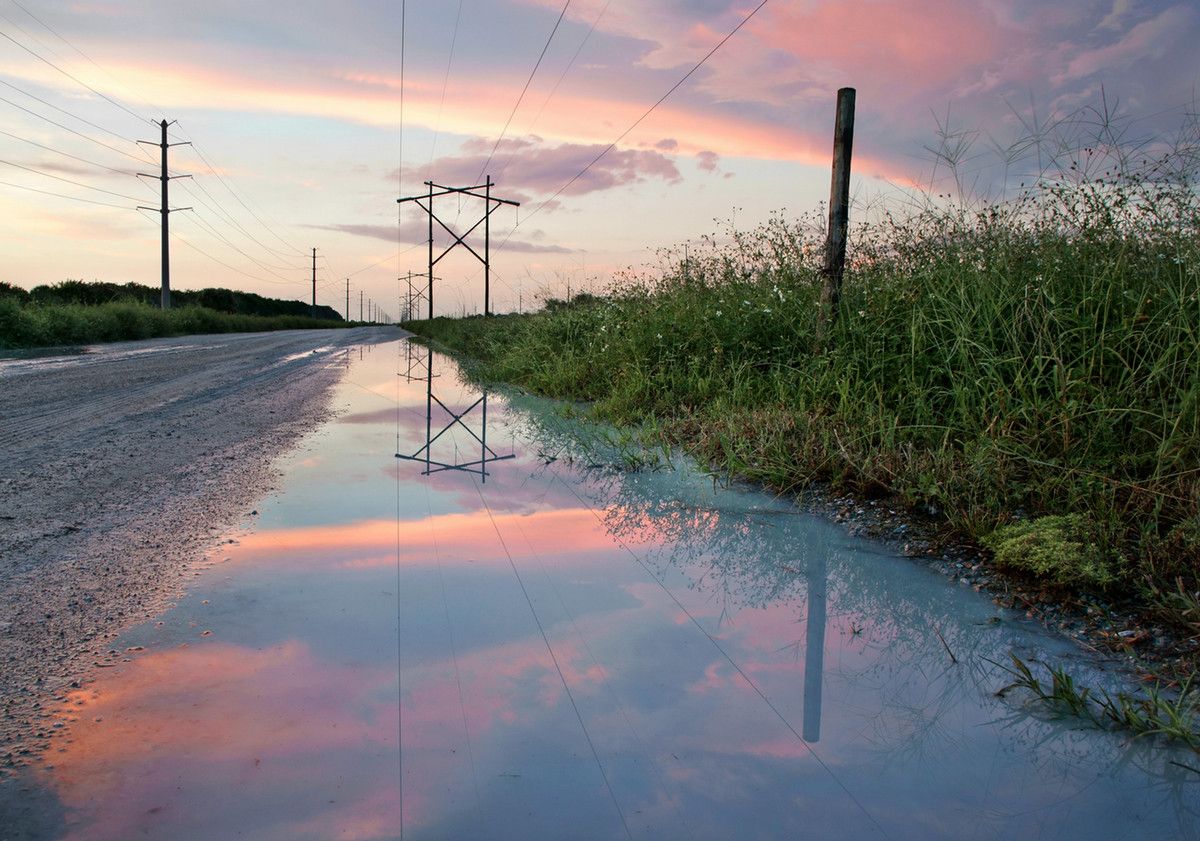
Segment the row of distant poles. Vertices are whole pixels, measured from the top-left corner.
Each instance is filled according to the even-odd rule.
[[[434,268],[456,248],[462,246],[482,264],[484,281],[484,315],[490,315],[490,219],[493,212],[503,206],[520,207],[520,202],[496,197],[490,193],[494,183],[489,174],[483,184],[464,187],[450,187],[426,180],[427,193],[398,198],[398,204],[415,203],[428,216],[428,260],[425,292],[414,291],[412,272],[408,276],[409,288],[405,316],[412,319],[414,301],[425,302],[429,319],[434,318]],[[854,88],[841,88],[837,95],[828,231],[824,259],[821,298],[821,317],[818,324],[817,347],[821,348],[839,309],[848,238],[849,198],[856,93]],[[168,128],[173,122],[160,121],[161,137],[160,142],[138,141],[161,148],[161,175],[137,174],[142,177],[160,178],[161,184],[161,208],[139,207],[161,213],[161,308],[170,309],[169,213],[193,208],[170,208],[168,196],[169,181],[191,175],[170,176],[168,170],[168,152],[171,147],[190,143],[169,143]],[[435,199],[452,195],[484,201],[483,216],[460,235],[435,212]],[[434,223],[450,236],[452,242],[434,257]],[[483,254],[465,240],[483,225]],[[313,248],[312,307],[316,311],[316,252]],[[350,320],[349,282],[347,278],[346,319]],[[363,320],[362,294],[360,290],[360,321]]]

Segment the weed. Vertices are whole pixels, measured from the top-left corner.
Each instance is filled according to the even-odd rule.
[[[1126,693],[1109,694],[1105,689],[1095,693],[1089,687],[1081,687],[1065,669],[1046,666],[1050,679],[1049,687],[1034,674],[1032,668],[1014,653],[1010,653],[1011,666],[996,664],[1014,677],[1013,681],[998,691],[997,695],[1003,696],[1013,689],[1023,689],[1030,692],[1040,701],[1063,713],[1086,720],[1098,726],[1123,729],[1139,736],[1157,735],[1183,743],[1200,752],[1200,694],[1190,678],[1169,696],[1158,686],[1149,688],[1144,697],[1137,698]]]

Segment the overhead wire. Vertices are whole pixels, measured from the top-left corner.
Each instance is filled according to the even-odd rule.
[[[133,207],[107,202],[95,200],[53,192],[5,181],[0,181],[0,185],[28,191],[40,194],[74,201],[126,210],[133,210]]]
[[[0,30],[0,36],[35,58],[51,67],[63,75],[140,121],[145,122],[148,118],[133,111],[118,101],[98,90],[35,51],[13,38],[8,34]],[[24,32],[23,28],[0,13],[1,17]]]
[[[78,115],[71,111],[54,104],[43,98],[5,80],[0,78],[0,84],[20,93],[44,105],[120,140],[136,145],[136,141],[110,129]],[[153,162],[148,157],[148,161]]]
[[[119,87],[123,87],[113,76],[94,60],[91,56],[65,37],[40,17],[36,15],[18,0],[10,0],[10,2],[65,44],[76,53],[85,59],[100,72],[106,76]],[[125,89],[134,99],[140,100],[142,104],[148,106],[152,111],[161,113],[162,109],[153,103]]]
[[[148,163],[145,158],[117,148],[54,120],[4,97],[0,95],[0,101],[5,103],[79,137],[136,161],[140,163]]]
[[[594,20],[560,75],[539,109],[533,120],[526,129],[526,134],[530,134],[539,121],[547,106],[554,96],[594,32],[600,21],[605,16],[612,0],[607,0]],[[516,152],[508,156],[496,177],[497,181],[501,178],[511,162],[516,158]],[[534,159],[540,157],[541,149]]]
[[[519,226],[543,210],[611,151],[679,88],[760,11],[770,0],[763,0],[752,10],[702,58],[676,82],[654,103],[579,171],[569,179],[548,198],[510,230],[509,234],[498,248],[502,248]]]
[[[571,0],[566,0],[551,32],[545,43],[533,68],[530,73],[520,94],[501,132],[475,180],[477,184],[482,177],[500,145],[531,84],[570,5]]]
[[[131,176],[137,175],[133,170],[124,170],[111,167],[105,164],[76,155],[0,129],[0,135],[5,136],[50,152],[120,175]]]
[[[45,172],[41,170],[7,160],[0,159],[0,164],[5,165],[40,175],[49,178],[76,186],[136,202],[144,200],[143,199],[86,184],[82,182]]]

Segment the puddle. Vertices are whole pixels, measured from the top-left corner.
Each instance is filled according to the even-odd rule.
[[[605,467],[603,454],[572,454],[567,422],[537,400],[488,396],[486,433],[481,394],[462,384],[451,362],[399,341],[354,354],[334,402],[348,408],[285,460],[282,487],[167,614],[128,633],[118,644],[129,658],[64,699],[57,711],[65,734],[25,779],[24,837],[80,839],[529,839],[938,838],[950,839],[1199,837],[1200,776],[1171,762],[1200,765],[1195,756],[1029,713],[1017,698],[997,699],[1008,651],[1066,662],[1089,682],[1105,680],[1067,645],[999,610],[984,597],[763,493],[719,489],[693,469],[627,474]]]

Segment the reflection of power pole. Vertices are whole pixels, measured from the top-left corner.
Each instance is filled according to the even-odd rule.
[[[191,207],[170,209],[168,198],[168,189],[169,181],[175,178],[190,178],[190,175],[169,176],[168,171],[168,151],[171,146],[190,145],[190,142],[168,143],[168,127],[175,122],[169,122],[164,119],[160,122],[161,134],[161,143],[139,140],[138,143],[159,146],[161,150],[161,174],[157,176],[138,172],[139,177],[159,178],[161,182],[161,208],[141,207],[137,209],[158,210],[161,215],[161,292],[160,307],[165,310],[170,308],[170,267],[169,244],[169,214],[178,210],[191,210]]]
[[[519,206],[519,202],[491,197],[492,180],[488,175],[484,184],[467,187],[446,187],[427,180],[428,193],[424,195],[399,198],[397,203],[414,202],[428,214],[428,318],[433,319],[433,294],[434,266],[459,245],[464,247],[484,266],[484,315],[490,314],[490,216],[501,205]],[[439,218],[434,211],[434,198],[452,194],[482,199],[485,203],[484,216],[464,233],[460,235]],[[454,239],[435,259],[433,253],[434,221]],[[479,254],[466,240],[482,224],[484,228],[483,255]],[[476,191],[484,189],[482,194]]]
[[[806,574],[807,582],[807,601],[804,696],[802,738],[808,743],[819,742],[822,700],[823,659],[825,641],[827,588],[826,557],[818,546],[816,551],[809,557]]]
[[[425,361],[427,394],[426,429],[425,443],[411,455],[395,454],[398,459],[423,463],[422,476],[445,471],[458,471],[470,473],[480,476],[481,482],[486,483],[487,465],[499,461],[514,459],[516,454],[499,455],[487,443],[487,409],[488,393],[485,389],[481,396],[461,412],[456,412],[448,407],[432,390],[432,349],[427,349],[428,354]],[[456,425],[466,431],[480,446],[480,458],[474,461],[449,463],[436,460],[432,455],[433,444],[453,430]],[[476,408],[480,408],[482,426],[479,434],[464,423],[464,419]],[[434,403],[450,417],[438,433],[433,434]]]

